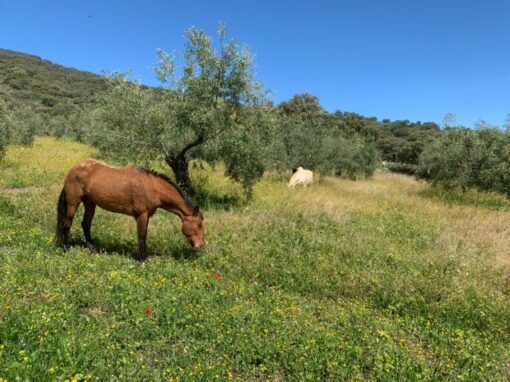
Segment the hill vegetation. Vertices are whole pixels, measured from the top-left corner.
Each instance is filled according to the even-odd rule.
[[[55,64],[49,61],[33,55],[0,48],[0,96],[10,104],[14,106],[28,106],[35,112],[44,116],[68,116],[79,109],[85,108],[96,102],[97,95],[106,89],[106,82],[102,77],[95,74]]]

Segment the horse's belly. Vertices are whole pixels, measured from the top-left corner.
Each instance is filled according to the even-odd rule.
[[[106,210],[113,212],[126,214],[131,215],[132,213],[132,209],[129,203],[124,203],[114,200],[116,199],[111,199],[102,195],[99,197],[93,194],[87,195],[91,201],[98,206]]]
[[[128,189],[119,189],[115,187],[106,190],[105,187],[94,187],[94,185],[90,185],[89,189],[87,190],[86,194],[94,204],[108,211],[130,215],[135,215],[140,213],[139,208],[135,202],[138,198],[134,195],[135,191]]]

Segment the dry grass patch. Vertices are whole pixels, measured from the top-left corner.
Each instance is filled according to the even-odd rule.
[[[469,206],[453,205],[421,196],[431,186],[405,175],[383,173],[379,172],[372,179],[355,181],[328,177],[306,189],[287,190],[283,184],[263,183],[257,187],[257,197],[262,202],[284,210],[294,209],[298,206],[305,211],[323,211],[333,216],[340,222],[344,222],[353,211],[367,214],[384,213],[388,211],[400,211],[418,216],[423,216],[431,222],[440,226],[441,234],[441,247],[448,253],[456,253],[460,246],[467,261],[477,261],[482,257],[496,267],[510,267],[510,212]]]

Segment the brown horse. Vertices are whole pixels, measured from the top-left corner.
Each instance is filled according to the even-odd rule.
[[[175,214],[182,219],[182,230],[193,250],[199,250],[204,244],[203,217],[198,208],[193,205],[181,189],[166,176],[138,166],[131,166],[122,168],[114,167],[93,159],[86,159],[75,164],[65,177],[65,183],[58,202],[57,213],[57,228],[54,242],[58,245],[68,246],[69,232],[75,214],[80,203],[83,202],[85,209],[82,226],[88,248],[92,252],[96,251],[91,238],[90,229],[96,206],[111,211],[133,216],[137,221],[138,241],[138,259],[143,260],[147,258],[146,247],[146,238],[149,219],[160,207]]]

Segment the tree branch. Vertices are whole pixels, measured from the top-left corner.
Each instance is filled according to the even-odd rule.
[[[190,150],[192,148],[197,146],[201,144],[205,141],[203,137],[203,135],[202,135],[192,142],[188,143],[177,155],[173,153],[166,154],[166,158],[165,158],[167,162],[172,161],[180,160],[184,159],[186,152]]]
[[[199,145],[203,143],[204,141],[203,135],[201,135],[194,141],[186,145],[181,151],[178,156],[184,156],[187,151],[194,147]]]

